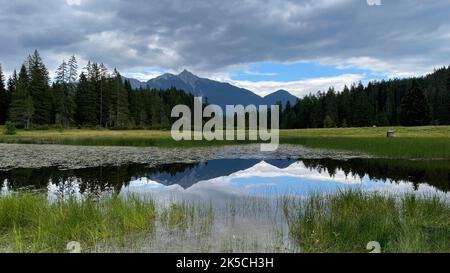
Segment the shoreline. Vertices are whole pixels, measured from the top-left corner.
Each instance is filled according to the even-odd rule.
[[[173,163],[192,163],[209,160],[218,159],[275,159],[306,158],[310,159],[321,158],[345,159],[354,158],[370,158],[370,156],[352,152],[339,152],[327,150],[306,148],[299,145],[282,144],[276,152],[263,152],[259,151],[260,146],[256,144],[216,146],[211,147],[183,148],[134,147],[104,146],[45,145],[30,144],[0,144],[0,170],[8,170],[18,168],[33,168],[56,167],[60,169],[78,169],[105,166],[117,166],[131,164],[147,164],[151,166]]]
[[[450,159],[450,126],[430,126],[426,127],[402,127],[348,128],[314,129],[280,130],[280,144],[300,145],[307,149],[323,149],[340,153],[348,153],[368,155],[379,158],[443,160]],[[8,135],[0,134],[0,143],[7,144],[63,145],[67,145],[80,147],[87,146],[96,148],[97,147],[137,147],[138,149],[161,148],[186,150],[187,149],[210,149],[215,150],[229,146],[258,144],[254,141],[175,141],[171,138],[170,131],[134,130],[123,131],[113,130],[75,129],[60,131],[51,129],[40,131],[32,131],[18,130],[16,135]],[[397,138],[387,138],[385,132],[389,130],[394,130],[397,134]],[[2,126],[0,126],[0,132],[2,132]]]

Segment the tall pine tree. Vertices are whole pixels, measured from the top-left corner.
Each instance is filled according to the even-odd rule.
[[[29,130],[31,123],[34,112],[33,98],[30,92],[29,81],[29,77],[25,65],[22,65],[19,74],[15,88],[15,90],[12,95],[12,100],[10,108],[9,120],[17,124],[15,125]]]
[[[443,124],[450,125],[450,65],[447,70],[447,87],[444,98],[445,98],[445,106],[446,104],[445,110],[443,114]]]
[[[16,85],[18,80],[18,78],[16,70],[14,70],[12,75],[9,77],[7,85],[9,95],[12,97],[12,95],[16,89]]]
[[[330,88],[326,94],[324,98],[324,101],[325,119],[327,116],[333,121],[334,125],[332,126],[333,128],[338,121],[339,119],[338,103],[336,93],[334,89],[335,88]],[[325,123],[324,126],[325,128]]]
[[[8,121],[10,118],[10,110],[14,93],[15,93],[18,80],[18,76],[16,70],[14,69],[13,73],[9,78],[7,84],[7,91],[9,106],[8,104],[7,119]]]
[[[84,72],[80,74],[79,82],[76,91],[75,99],[76,105],[75,119],[77,124],[90,127],[94,126],[98,124],[97,113],[97,97],[94,90],[85,73]]]
[[[76,83],[78,75],[78,64],[75,56],[72,56],[69,60],[67,64],[68,68],[68,84],[73,86],[77,84]]]
[[[61,65],[58,67],[54,84],[53,85],[53,91],[55,99],[56,118],[56,123],[58,123],[65,128],[70,128],[71,123],[73,122],[74,108],[75,108],[74,101],[74,90],[75,82],[71,78],[71,74],[76,72],[72,71],[69,65],[64,61],[63,61]]]
[[[122,77],[115,68],[113,75],[112,81],[113,89],[112,87],[113,92],[114,106],[115,113],[114,124],[115,127],[127,127],[130,122],[129,99],[129,95],[123,83]]]
[[[430,107],[427,99],[423,92],[420,88],[417,81],[414,79],[412,86],[408,92],[403,98],[401,102],[400,121],[402,126],[418,126],[429,125],[431,120],[430,113]]]
[[[363,83],[359,83],[357,87],[353,86],[351,92],[353,92],[352,109],[352,125],[358,127],[363,127],[371,125],[371,114],[370,109],[371,109],[369,100],[368,95],[362,84]]]
[[[8,92],[5,87],[5,82],[4,75],[3,73],[1,63],[0,66],[0,124],[5,124],[5,123],[7,119],[8,110],[9,112],[10,98]]]
[[[40,125],[51,124],[52,103],[50,90],[49,83],[49,74],[37,50],[33,54],[29,56],[28,63],[29,83],[29,87],[33,101],[34,108],[33,123]]]
[[[99,101],[100,110],[99,108],[99,122],[100,126],[112,126],[114,113],[112,102],[111,90],[108,88],[109,86],[110,75],[108,70],[102,62],[100,65],[94,63],[95,74],[99,76],[97,80],[96,87],[96,92],[99,96],[100,100]]]

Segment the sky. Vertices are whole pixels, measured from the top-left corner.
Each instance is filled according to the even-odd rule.
[[[88,60],[103,62],[111,69],[116,67],[123,75],[143,80],[147,80],[165,73],[178,73],[186,69],[200,76],[231,83],[251,90],[262,96],[279,89],[285,89],[298,96],[334,87],[339,91],[346,84],[397,77],[401,78],[431,73],[434,69],[450,65],[450,2],[440,0],[207,0],[39,0],[0,0],[0,63],[7,75],[19,66],[34,49],[39,50],[49,70],[53,73],[60,62],[74,54],[82,67]]]

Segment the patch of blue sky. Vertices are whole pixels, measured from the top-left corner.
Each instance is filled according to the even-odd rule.
[[[375,80],[380,80],[385,78],[385,75],[382,73],[361,69],[349,67],[339,67],[332,65],[323,65],[316,62],[301,62],[284,64],[280,63],[264,62],[260,63],[250,64],[248,69],[236,71],[230,74],[232,79],[238,81],[268,81],[287,82],[304,80],[314,78],[319,78],[336,77],[345,74],[356,74],[365,75],[364,81]]]

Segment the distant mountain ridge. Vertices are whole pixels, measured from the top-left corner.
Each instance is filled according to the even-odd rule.
[[[289,100],[291,105],[295,104],[298,98],[289,93],[288,91],[282,90],[277,91],[264,97],[259,96],[251,91],[246,89],[235,86],[228,83],[221,82],[199,77],[186,70],[177,75],[167,73],[152,79],[146,82],[140,82],[139,80],[128,78],[123,78],[129,80],[133,89],[146,88],[159,89],[164,90],[173,87],[180,89],[195,96],[201,96],[207,99],[210,104],[216,104],[222,107],[226,105],[235,105],[239,104],[246,105],[252,104],[257,105],[273,105],[279,102],[281,102],[284,107]]]

